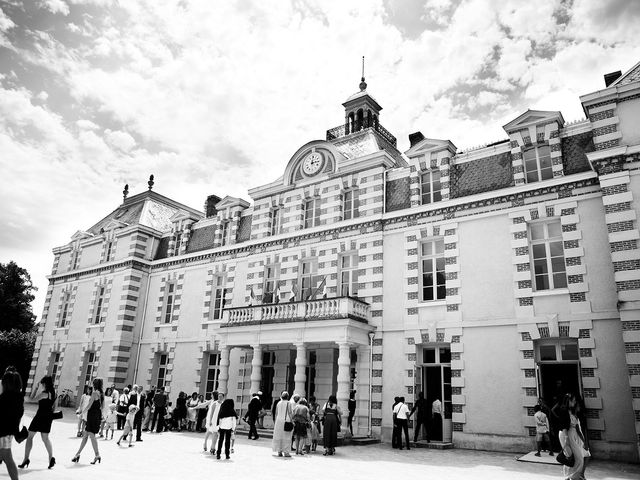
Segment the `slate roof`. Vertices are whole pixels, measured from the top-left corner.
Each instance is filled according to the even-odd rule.
[[[590,170],[590,166],[586,154],[595,150],[592,134],[592,131],[583,133],[561,139],[561,144],[564,174],[567,175],[578,173]]]
[[[214,234],[217,227],[216,225],[210,225],[204,227],[195,229],[191,232],[187,246],[186,253],[190,253],[213,248],[214,238]]]
[[[169,241],[171,237],[164,237],[159,240],[158,246],[154,260],[162,259],[167,258],[168,249]]]
[[[513,185],[513,174],[511,160],[511,154],[507,152],[460,164],[453,164],[450,176],[450,197],[455,198],[496,190],[509,187]]]
[[[410,197],[410,177],[404,177],[394,180],[388,181],[386,185],[386,193],[385,197],[386,201],[386,211],[390,212],[408,208],[411,206]]]
[[[638,63],[627,72],[624,74],[611,85],[613,86],[626,85],[640,80],[640,63]]]
[[[250,239],[251,233],[252,219],[252,215],[247,215],[240,218],[240,220],[237,232],[236,241],[241,242],[247,241]]]

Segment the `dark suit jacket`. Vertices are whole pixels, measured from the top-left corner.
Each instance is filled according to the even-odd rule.
[[[145,406],[146,400],[146,396],[143,392],[140,397],[139,407],[140,407],[137,413],[136,412],[136,416],[141,415],[143,414]],[[130,394],[130,396],[128,406],[137,404],[137,393],[133,394]]]
[[[259,414],[262,407],[262,404],[259,397],[253,397],[251,401],[249,402],[248,406],[248,410],[247,414],[249,418],[253,420],[257,419]]]

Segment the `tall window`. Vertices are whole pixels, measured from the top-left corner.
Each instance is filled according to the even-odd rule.
[[[165,386],[165,381],[167,372],[168,356],[167,354],[160,354],[157,358],[158,363],[157,374],[157,378],[156,387],[160,388]]]
[[[94,318],[94,324],[99,324],[101,319],[102,309],[103,304],[104,300],[105,288],[104,286],[99,286],[98,289],[96,303],[96,308]]]
[[[168,283],[167,288],[165,300],[164,323],[170,323],[172,319],[173,310],[176,285],[175,283]]]
[[[313,227],[319,225],[320,215],[320,197],[315,197],[310,199],[305,200],[304,207],[304,227],[307,228]]]
[[[218,353],[209,352],[207,362],[205,389],[205,395],[210,394],[218,390],[219,375],[220,365],[220,354]]]
[[[437,202],[442,200],[441,191],[440,170],[434,170],[432,171],[428,171],[421,174],[421,201],[422,205]]]
[[[174,239],[175,240],[174,247],[174,256],[178,256],[180,253],[180,249],[182,238],[182,232],[178,230],[175,234]]]
[[[50,375],[55,383],[56,377],[58,372],[60,359],[60,354],[59,352],[55,352],[51,354],[50,363]]]
[[[271,217],[270,234],[271,236],[278,235],[281,231],[281,217],[282,209],[279,207],[274,207],[271,212]]]
[[[263,287],[263,303],[275,303],[277,299],[275,297],[278,281],[278,265],[274,264],[268,264],[265,268],[264,282]]]
[[[79,268],[79,257],[80,251],[75,249],[72,253],[71,270],[75,270]]]
[[[544,145],[525,150],[523,154],[526,182],[529,183],[553,178],[553,172],[549,146]]]
[[[221,227],[222,232],[221,245],[228,245],[230,242],[230,220],[226,220],[222,222],[222,229]]]
[[[315,292],[317,285],[317,261],[314,259],[301,260],[300,269],[300,278],[301,292],[300,290],[301,300],[308,300]]]
[[[95,359],[95,352],[87,352],[85,360],[85,372],[84,385],[91,385],[94,375],[95,364],[94,366]]]
[[[112,260],[113,254],[113,241],[109,241],[106,243],[105,252],[105,262],[108,262]]]
[[[341,256],[340,261],[340,296],[348,296],[357,297],[358,291],[358,253],[349,253]]]
[[[70,301],[71,293],[66,291],[63,296],[63,301],[62,310],[59,327],[65,327],[69,322],[68,316],[69,314]]]
[[[358,217],[359,215],[358,209],[359,207],[359,195],[358,190],[354,188],[345,191],[343,195],[343,220],[346,220]]]
[[[214,277],[213,282],[213,288],[211,302],[211,319],[216,320],[222,319],[222,315],[225,303],[225,297],[226,293],[224,277],[223,275],[219,275]]]
[[[557,220],[552,222],[530,224],[529,228],[533,266],[535,289],[537,291],[559,288],[567,288],[566,270],[563,247],[561,223]]]
[[[432,240],[421,244],[421,291],[421,301],[430,301],[444,299],[446,295],[444,248],[444,240]]]

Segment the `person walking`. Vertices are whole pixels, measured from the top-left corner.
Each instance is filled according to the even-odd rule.
[[[206,431],[204,441],[204,451],[207,452],[207,441],[209,437],[212,437],[212,441],[210,453],[214,454],[218,431],[218,426],[217,422],[218,414],[218,410],[224,399],[224,393],[213,392],[211,397],[213,397],[208,406],[207,411],[207,415],[205,421],[205,425]]]
[[[144,393],[142,386],[134,385],[132,389],[132,394],[130,395],[128,408],[130,413],[130,406],[133,405],[136,407],[135,415],[133,423],[133,428],[136,433],[136,442],[141,442],[143,441],[141,437],[143,416],[143,408],[146,402],[146,396]]]
[[[125,387],[122,394],[119,397],[117,404],[118,406],[117,410],[118,414],[123,414],[118,416],[117,425],[118,430],[122,430],[124,426],[125,420],[126,415],[128,411],[129,401],[129,397],[130,389],[127,387]]]
[[[396,441],[397,439],[397,428],[398,428],[396,420],[395,409],[396,405],[400,402],[400,397],[396,396],[395,398],[394,396],[394,402],[392,405],[392,448],[396,449],[398,446]]]
[[[90,439],[94,452],[95,456],[91,464],[100,463],[101,461],[96,434],[99,433],[102,413],[102,406],[104,402],[103,383],[102,377],[93,379],[93,390],[90,401],[90,406],[87,415],[87,420],[83,434],[81,443],[76,455],[72,458],[72,462],[78,463],[80,455],[88,440]]]
[[[89,404],[91,393],[91,388],[88,384],[83,387],[83,393],[80,400],[78,407],[76,410],[76,414],[78,418],[77,429],[77,437],[81,437],[86,423],[87,417],[87,412],[89,408]]]
[[[304,451],[306,448],[306,444],[308,436],[308,427],[310,424],[309,408],[306,399],[301,398],[298,403],[293,409],[293,419],[294,425],[295,445],[296,455],[304,455]]]
[[[217,416],[218,432],[218,444],[216,458],[220,460],[223,443],[224,441],[225,451],[225,458],[230,459],[231,436],[237,425],[237,414],[235,411],[233,399],[230,398],[223,401],[219,408]]]
[[[102,419],[100,429],[98,436],[99,438],[103,438],[103,432],[105,428],[106,424],[106,420],[109,416],[111,412],[112,399],[111,394],[112,390],[110,386],[105,391],[103,408],[102,411]]]
[[[153,398],[154,409],[153,416],[151,424],[150,431],[153,431],[157,420],[157,428],[156,432],[161,433],[164,428],[164,420],[166,412],[167,398],[164,392],[164,387],[159,387],[156,392]]]
[[[128,409],[128,413],[125,418],[125,423],[123,431],[121,436],[116,443],[119,447],[121,445],[121,441],[124,440],[129,439],[128,447],[133,447],[132,442],[136,415],[138,411],[138,406],[137,408],[135,404],[131,404]]]
[[[53,448],[49,436],[53,419],[53,407],[56,396],[53,384],[53,380],[51,376],[46,376],[41,379],[34,393],[35,399],[38,403],[38,408],[32,421],[28,428],[29,432],[25,447],[24,459],[18,467],[23,468],[28,467],[30,463],[30,455],[33,444],[33,439],[36,433],[40,432],[42,440],[48,453],[49,461],[49,469],[55,465],[56,461],[53,455]]]
[[[576,412],[577,401],[574,394],[565,394],[553,408],[552,413],[556,416],[559,433],[559,441],[563,452],[566,457],[574,456],[574,465],[570,467],[565,465],[563,467],[563,475],[566,480],[583,480],[590,456],[589,450],[585,448],[585,443],[584,438]]]
[[[336,396],[332,394],[329,397],[327,402],[324,406],[322,411],[323,419],[323,441],[325,450],[323,454],[325,456],[335,454],[335,448],[337,445],[337,434],[340,429],[342,417],[342,411],[338,405]]]
[[[419,392],[418,397],[409,415],[411,418],[417,410],[416,418],[414,421],[414,443],[419,440],[421,428],[424,427],[425,436],[428,444],[430,442],[429,437],[429,429],[430,407],[424,396],[424,392]]]
[[[262,408],[262,404],[259,395],[256,393],[252,393],[252,398],[248,405],[247,412],[243,420],[249,424],[249,428],[248,439],[252,439],[256,440],[259,438],[256,427],[256,423],[258,420],[259,415]]]
[[[0,395],[0,424],[0,461],[4,462],[6,466],[8,474],[11,480],[18,480],[18,471],[12,455],[12,437],[19,432],[20,421],[24,413],[24,409],[22,391],[22,381],[19,373],[11,368],[7,368],[1,380],[2,392]]]
[[[348,402],[348,426],[351,436],[353,436],[353,419],[355,415],[356,407],[356,399],[355,401],[356,390],[351,390]]]
[[[278,453],[279,458],[281,456],[290,457],[291,443],[291,436],[292,430],[285,431],[285,422],[292,422],[292,411],[291,404],[289,401],[289,395],[287,391],[283,391],[273,411],[274,424],[273,431],[272,450]]]
[[[402,437],[402,431],[405,435],[406,449],[410,451],[410,445],[408,429],[409,410],[404,397],[400,397],[399,402],[394,408],[393,415],[398,428],[395,429],[396,435],[396,445],[399,450],[403,450]]]

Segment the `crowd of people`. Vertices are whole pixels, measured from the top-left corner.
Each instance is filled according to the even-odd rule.
[[[234,451],[235,435],[239,420],[234,401],[215,391],[209,400],[194,392],[190,397],[181,391],[173,406],[163,388],[145,390],[139,385],[128,386],[120,393],[114,385],[103,391],[103,380],[95,377],[91,386],[86,388],[78,403],[78,432],[81,442],[71,462],[78,463],[85,445],[90,442],[94,452],[93,464],[102,462],[97,438],[112,439],[117,430],[117,445],[121,447],[124,440],[129,447],[142,440],[142,432],[162,432],[168,430],[205,432],[203,449],[220,459],[223,451],[227,460]],[[48,469],[56,465],[50,433],[53,420],[62,416],[56,409],[56,394],[51,376],[44,376],[31,396],[39,406],[28,428],[19,429],[24,409],[21,376],[10,366],[2,375],[0,400],[0,461],[5,463],[9,476],[13,480],[18,478],[18,468],[28,468],[36,432],[40,434],[48,455]],[[334,455],[341,426],[343,413],[334,394],[321,406],[313,396],[308,399],[284,391],[272,405],[273,429],[272,450],[280,457],[290,457],[293,450],[298,456],[315,452],[322,435],[325,456]],[[588,445],[581,426],[581,401],[575,394],[567,393],[560,396],[551,410],[541,400],[535,408],[537,456],[545,444],[550,455],[559,450],[558,460],[564,464],[564,478],[572,480],[582,480],[590,457]],[[442,427],[442,405],[439,399],[427,402],[421,392],[411,410],[403,397],[396,397],[393,407],[392,448],[403,449],[402,433],[404,432],[406,450],[410,448],[408,425],[410,417],[417,412],[414,428],[414,443],[424,427],[428,442]],[[266,413],[260,392],[254,392],[243,419],[249,426],[248,439],[259,439],[257,427]],[[17,467],[11,452],[13,438],[19,441],[26,440],[23,460]],[[348,427],[352,434],[352,420],[355,414],[355,390],[348,400]],[[208,451],[209,438],[212,445]]]

